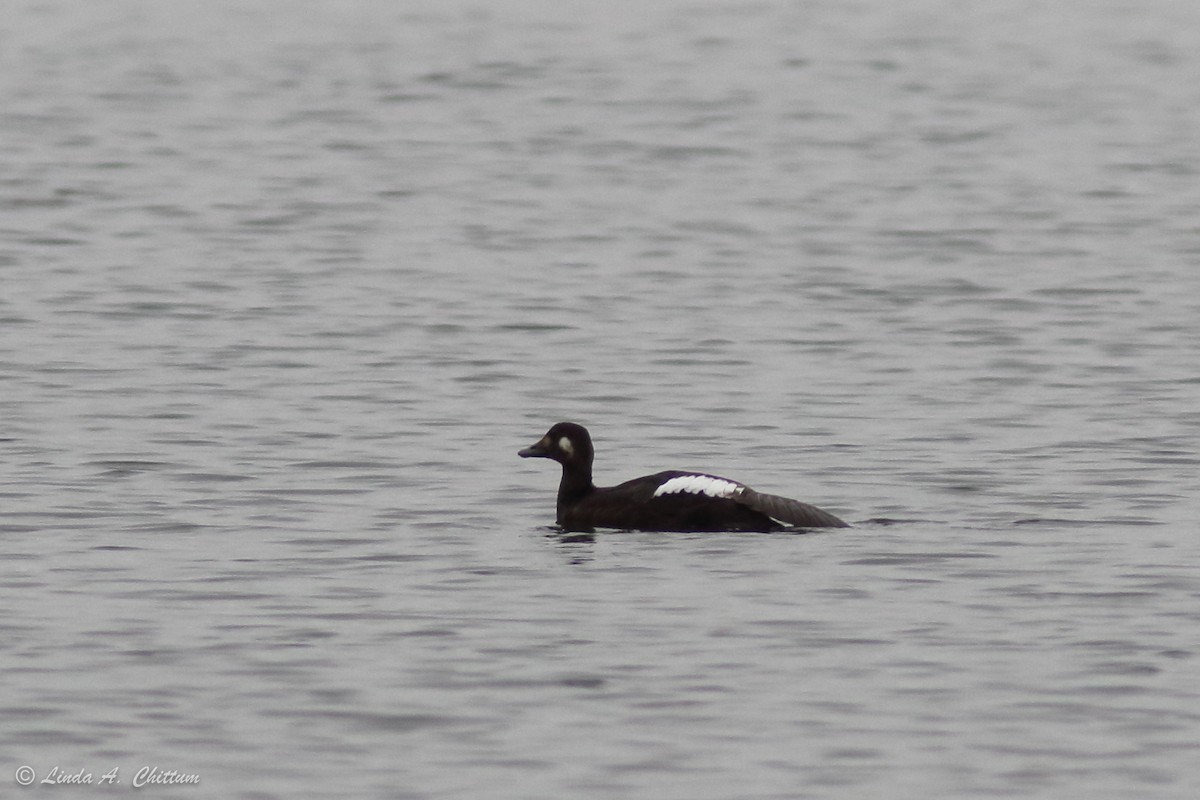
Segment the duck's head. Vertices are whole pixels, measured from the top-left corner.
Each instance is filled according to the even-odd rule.
[[[569,422],[561,422],[556,424],[535,444],[519,451],[518,455],[524,458],[537,457],[552,459],[565,466],[574,464],[591,468],[594,454],[591,439],[587,429],[580,425]]]

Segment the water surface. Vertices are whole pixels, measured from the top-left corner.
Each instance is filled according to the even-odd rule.
[[[160,797],[870,798],[887,796],[1193,798],[1200,783],[1200,699],[1196,676],[1200,549],[1195,535],[1199,410],[1200,12],[1185,4],[1102,2],[1065,10],[1024,2],[966,8],[944,2],[580,4],[338,3],[80,4],[13,2],[0,43],[0,776],[118,772],[126,790],[143,765],[200,776],[200,784],[143,788]],[[592,428],[602,484],[665,468],[702,469],[826,507],[856,527],[804,535],[558,535],[552,525],[555,469],[514,455],[561,418]],[[106,789],[32,786],[74,797]]]

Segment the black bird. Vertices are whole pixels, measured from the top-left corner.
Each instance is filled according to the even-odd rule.
[[[557,523],[567,531],[592,531],[596,527],[650,531],[771,531],[783,528],[785,523],[800,527],[848,527],[847,523],[816,507],[783,497],[758,492],[738,482],[706,474],[680,471],[666,471],[634,479],[612,487],[598,488],[593,484],[592,469],[594,453],[591,438],[586,428],[574,423],[562,422],[555,425],[535,444],[518,452],[521,457],[540,457],[552,459],[562,465],[562,475],[557,498]]]

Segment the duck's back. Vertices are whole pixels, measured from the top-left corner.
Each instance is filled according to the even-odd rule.
[[[588,530],[599,527],[633,530],[677,531],[771,531],[783,527],[769,516],[742,502],[741,497],[753,491],[739,483],[710,475],[678,471],[666,471],[628,481],[613,487],[597,489],[564,511],[558,523],[569,530]]]

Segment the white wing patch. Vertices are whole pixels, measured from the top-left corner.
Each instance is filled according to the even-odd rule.
[[[654,497],[677,493],[694,494],[703,494],[711,497],[724,498],[733,498],[742,493],[743,487],[736,483],[717,477],[699,474],[680,476],[670,479],[658,487],[654,493]]]

